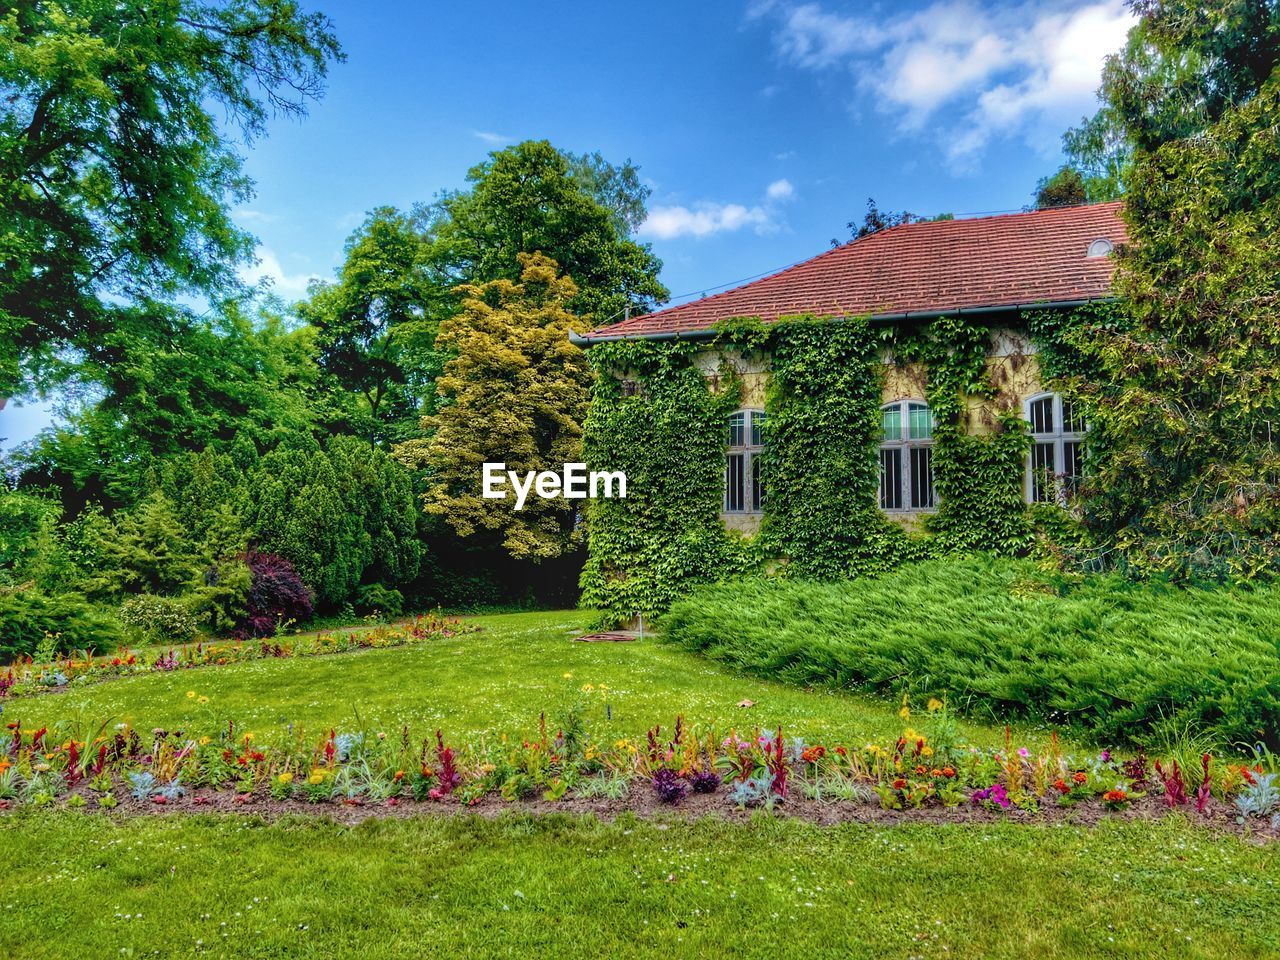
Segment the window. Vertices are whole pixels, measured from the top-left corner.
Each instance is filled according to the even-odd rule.
[[[764,496],[761,472],[763,445],[763,428],[766,416],[763,411],[739,411],[730,416],[728,422],[728,449],[726,455],[725,490],[724,510],[728,513],[758,513],[762,511]]]
[[[1026,493],[1028,503],[1059,502],[1074,494],[1082,475],[1083,456],[1082,443],[1087,426],[1073,403],[1055,394],[1047,394],[1029,399],[1026,406],[1026,418],[1030,425],[1033,443],[1028,458]]]
[[[930,409],[924,401],[904,400],[882,406],[882,440],[880,448],[880,505],[885,511],[930,510],[936,506],[932,461],[933,416]]]

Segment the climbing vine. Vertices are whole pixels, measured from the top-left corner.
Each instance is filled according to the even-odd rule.
[[[942,548],[961,551],[986,550],[1005,555],[1025,552],[1035,539],[1023,497],[1023,470],[1029,443],[1026,426],[1019,407],[987,409],[990,419],[983,434],[970,430],[970,399],[992,401],[997,393],[986,364],[992,329],[971,319],[943,316],[911,330],[888,330],[885,335],[897,360],[922,365],[927,375],[927,398],[934,417],[933,471],[939,509],[927,521],[928,528],[939,536]]]
[[[784,320],[767,328],[773,376],[766,400],[764,471],[766,502],[761,538],[764,551],[785,561],[786,575],[831,579],[884,571],[929,552],[929,545],[886,518],[878,508],[880,417],[883,377],[879,343],[864,320],[829,321],[809,317]]]
[[[713,339],[704,343],[623,341],[595,345],[590,356],[600,373],[583,445],[590,468],[626,471],[628,498],[590,502],[588,517],[589,559],[582,575],[583,603],[602,611],[602,620],[614,623],[658,614],[693,586],[769,566],[777,575],[833,579],[876,573],[942,552],[984,550],[1004,554],[1025,553],[1033,544],[1036,527],[1022,497],[1029,436],[1020,405],[1001,395],[987,362],[993,329],[970,318],[939,318],[914,326],[873,326],[867,320],[802,317],[767,324],[741,319],[719,326]],[[880,421],[886,352],[893,364],[917,366],[924,371],[924,391],[934,415],[933,472],[940,507],[924,521],[927,534],[910,532],[881,513],[878,502]],[[694,362],[707,351],[766,358],[772,374],[765,400],[763,471],[765,502],[761,532],[753,539],[726,530],[721,519],[727,418],[742,400],[742,380],[725,359],[711,377]],[[1069,363],[1071,346],[1055,333],[1056,357]]]
[[[584,427],[584,455],[590,469],[624,470],[628,483],[627,498],[588,500],[588,558],[581,577],[582,605],[599,610],[602,625],[626,622],[638,616],[651,620],[694,585],[745,571],[757,564],[758,552],[750,541],[725,529],[721,519],[726,419],[737,407],[741,388],[731,369],[724,366],[716,391],[694,363],[697,347],[688,343],[620,341],[593,346],[589,355],[599,371],[591,410]]]

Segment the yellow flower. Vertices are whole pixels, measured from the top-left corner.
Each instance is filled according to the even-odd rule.
[[[277,779],[282,785],[292,783],[294,779],[294,773],[285,771],[278,775]]]
[[[918,733],[912,728],[907,728],[903,733],[903,737],[908,740],[914,740],[918,739]]]
[[[568,672],[567,672],[563,674],[563,678],[566,679],[572,679],[573,675],[572,673]]]
[[[605,684],[599,684],[597,688],[601,691],[605,691],[609,689]]]
[[[191,690],[186,692],[186,697],[189,699],[195,699],[196,695],[195,691]]]
[[[210,737],[204,736],[199,739],[199,745],[202,746],[207,745],[210,741]]]
[[[583,692],[593,692],[595,688],[593,685],[588,683],[589,684],[584,684],[581,688]]]
[[[921,751],[922,755],[926,757],[931,757],[934,752],[932,748],[928,746],[924,746]]]
[[[207,704],[209,701],[209,696],[203,696],[198,697],[197,702],[200,704]]]
[[[328,772],[322,768],[317,768],[312,771],[308,781],[312,785],[319,785],[325,782]]]
[[[935,698],[931,698],[927,704],[927,708],[931,713],[940,709],[945,705],[941,701]]]
[[[900,718],[907,721],[910,717],[910,708],[904,705],[900,710],[899,713]]]

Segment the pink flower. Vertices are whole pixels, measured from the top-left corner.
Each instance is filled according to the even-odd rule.
[[[1029,757],[1029,751],[1027,747],[1023,747],[1018,750],[1018,755],[1024,759]]]

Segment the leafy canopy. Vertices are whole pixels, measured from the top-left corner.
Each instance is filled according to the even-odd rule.
[[[224,116],[245,142],[260,134],[271,112],[298,115],[322,91],[328,63],[343,56],[326,17],[304,11],[292,0],[66,0],[14,5],[0,19],[0,396],[52,385],[81,357],[106,363],[101,337],[122,318],[129,324],[158,318],[143,305],[179,295],[218,297],[236,286],[234,266],[252,254],[252,240],[230,219],[230,205],[251,191],[230,136],[218,124]]]

